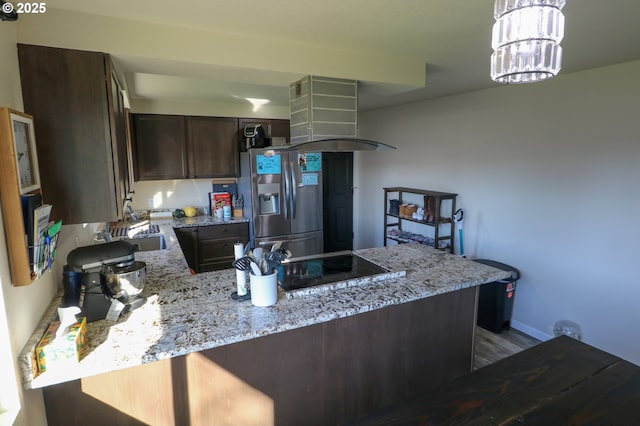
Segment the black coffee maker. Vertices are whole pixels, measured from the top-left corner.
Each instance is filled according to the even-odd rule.
[[[112,295],[107,287],[105,288],[102,273],[104,269],[114,267],[118,268],[132,265],[135,261],[134,257],[135,247],[125,241],[116,241],[75,248],[68,254],[63,277],[65,292],[65,301],[66,305],[73,304],[74,298],[77,298],[77,305],[82,309],[82,315],[86,317],[88,322],[104,319],[108,317],[117,319],[126,306]],[[79,296],[77,292],[77,281],[80,277],[80,287]]]
[[[244,135],[246,142],[246,149],[259,148],[263,148],[267,147],[271,145],[270,140],[266,135],[264,127],[260,124],[249,124],[244,127]]]

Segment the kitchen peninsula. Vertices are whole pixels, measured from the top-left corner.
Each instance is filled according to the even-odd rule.
[[[21,361],[24,388],[43,387],[49,424],[199,424],[213,421],[217,424],[334,424],[364,415],[371,410],[404,399],[471,370],[478,285],[505,278],[509,273],[417,244],[359,250],[355,253],[392,271],[406,271],[406,276],[292,298],[280,294],[276,306],[262,308],[229,299],[235,288],[235,269],[190,275],[171,223],[160,225],[167,241],[167,250],[136,253],[136,259],[147,263],[146,304],[112,323],[98,321],[87,325],[88,347],[78,367],[58,375],[46,373],[34,378],[30,354],[55,310],[56,300],[23,351]]]

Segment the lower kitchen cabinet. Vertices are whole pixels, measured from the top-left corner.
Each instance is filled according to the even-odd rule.
[[[203,226],[196,227],[174,228],[174,230],[188,265],[192,273],[197,273],[232,268],[231,264],[234,259],[234,244],[240,242],[246,245],[249,241],[249,228],[248,223],[231,223],[230,224]]]
[[[185,425],[189,424],[250,425],[336,425],[361,417],[376,409],[413,398],[447,381],[471,371],[478,288],[468,288],[419,300],[251,339],[193,353],[46,387],[43,391],[48,425]],[[258,320],[269,314],[263,308],[245,311]],[[306,301],[300,298],[301,308]]]

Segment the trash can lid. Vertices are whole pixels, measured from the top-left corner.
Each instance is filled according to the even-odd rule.
[[[503,282],[505,283],[517,281],[520,277],[520,273],[518,269],[500,262],[495,261],[487,259],[475,259],[474,261],[479,263],[509,272],[511,272],[511,278],[497,281],[498,282]]]

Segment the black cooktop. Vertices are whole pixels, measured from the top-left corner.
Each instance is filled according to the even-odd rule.
[[[296,261],[285,263],[279,266],[279,284],[286,291],[310,287],[383,273],[388,272],[388,270],[356,255],[352,254],[342,254],[333,256],[324,256],[316,258]]]

